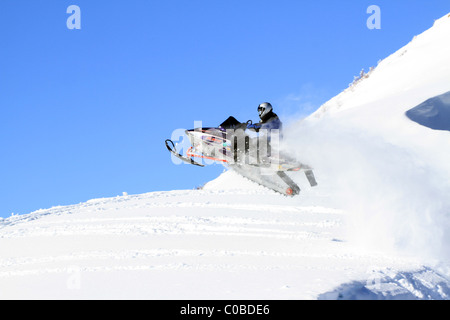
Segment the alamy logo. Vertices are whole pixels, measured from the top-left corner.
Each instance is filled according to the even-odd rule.
[[[72,290],[80,290],[81,288],[81,268],[77,266],[70,266],[67,271],[68,275],[67,282],[66,280],[67,289]]]
[[[376,29],[381,29],[381,10],[379,6],[376,5],[372,5],[367,8],[367,14],[371,14],[371,15],[367,20],[367,28],[371,30]]]
[[[172,132],[171,138],[169,143],[174,151],[171,156],[172,162],[177,165],[182,164],[193,164],[186,159],[203,161],[202,165],[211,165],[216,163],[243,164],[279,165],[279,156],[281,136],[279,129],[259,129],[258,133],[243,128],[231,129],[227,129],[203,128],[201,121],[194,121],[194,130],[177,129]]]
[[[70,30],[77,29],[81,29],[81,11],[79,6],[75,5],[71,5],[67,8],[66,12],[67,14],[71,14],[67,19],[66,24],[68,29]]]

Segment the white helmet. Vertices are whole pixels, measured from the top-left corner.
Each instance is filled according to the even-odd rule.
[[[269,113],[273,110],[273,108],[271,104],[267,102],[266,102],[259,104],[257,111],[258,109],[258,113],[261,120],[262,119]]]

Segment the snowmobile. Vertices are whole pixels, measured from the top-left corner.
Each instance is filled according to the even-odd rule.
[[[256,137],[251,137],[245,129],[251,123],[250,119],[247,123],[234,124],[230,126],[208,127],[203,127],[187,130],[185,132],[191,144],[187,149],[185,155],[180,154],[174,142],[169,139],[165,140],[166,148],[176,157],[187,163],[197,166],[204,167],[205,165],[196,159],[201,159],[211,162],[220,163],[252,181],[287,196],[294,196],[300,194],[300,188],[286,172],[303,171],[312,188],[317,184],[311,167],[301,163],[280,151],[278,140],[273,138],[273,134],[261,134]]]

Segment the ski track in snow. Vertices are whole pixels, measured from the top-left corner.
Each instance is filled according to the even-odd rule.
[[[290,253],[263,251],[240,250],[226,247],[222,250],[210,248],[198,249],[185,249],[185,243],[189,243],[190,237],[197,238],[202,242],[210,238],[214,242],[217,237],[222,238],[234,237],[266,239],[289,239],[312,238],[316,236],[316,231],[295,232],[286,229],[295,229],[303,224],[280,221],[274,224],[270,219],[218,216],[210,214],[216,209],[234,210],[236,206],[225,203],[210,203],[206,204],[175,202],[146,202],[126,207],[128,211],[141,211],[142,217],[109,217],[120,208],[112,206],[129,203],[116,198],[104,208],[107,202],[102,200],[80,205],[78,214],[72,214],[77,208],[71,207],[65,212],[60,207],[18,218],[12,218],[2,223],[1,240],[11,239],[16,243],[19,238],[40,243],[44,237],[52,242],[61,240],[73,243],[73,238],[90,238],[86,241],[91,247],[93,238],[109,236],[139,237],[138,241],[124,250],[110,250],[115,245],[107,245],[108,250],[74,251],[70,254],[34,256],[21,255],[0,260],[0,278],[39,276],[51,274],[67,274],[70,265],[83,266],[78,269],[84,273],[110,272],[114,271],[199,270],[207,271],[278,270],[280,266],[267,263],[273,257],[292,257]],[[178,246],[166,249],[159,247],[166,245],[163,240],[155,249],[139,249],[142,245],[141,241],[152,242],[152,237],[182,236],[174,241]],[[251,257],[265,261],[255,266],[239,263],[242,257]],[[307,227],[326,228],[328,222],[322,223],[306,222]],[[283,211],[283,206],[273,206],[266,212]],[[244,208],[238,206],[240,210],[257,211],[257,207],[251,206]],[[74,215],[91,215],[92,213],[106,217],[77,217]],[[179,212],[188,211],[179,216],[173,214],[174,207]],[[157,193],[149,199],[161,198]],[[158,210],[171,212],[166,216]],[[286,269],[293,268],[287,264],[281,267]],[[226,258],[239,261],[230,263]],[[195,215],[189,215],[193,209]],[[235,244],[234,248],[241,247]]]
[[[309,197],[292,199],[270,192],[218,191],[213,189],[161,192],[92,200],[76,205],[41,210],[27,215],[11,217],[0,222],[0,298],[24,297],[29,298],[161,298],[208,299],[212,298],[283,299],[348,298],[361,291],[361,286],[375,269],[380,274],[389,266],[392,274],[395,270],[412,269],[423,270],[419,262],[409,258],[401,258],[362,251],[347,242],[344,230],[345,212],[337,208],[314,205],[315,201],[328,197],[322,191],[310,193]],[[78,283],[75,289],[69,283],[74,276]],[[131,287],[133,292],[124,293],[123,288]],[[417,290],[414,286],[401,293]],[[443,295],[448,291],[444,284]],[[341,288],[347,282],[352,284]]]

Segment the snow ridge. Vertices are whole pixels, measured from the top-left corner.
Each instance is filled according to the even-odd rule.
[[[379,63],[367,78],[362,79],[354,88],[349,88],[326,103],[308,118],[292,127],[286,135],[286,149],[297,150],[297,156],[314,165],[317,175],[327,183],[333,185],[339,206],[347,211],[352,218],[355,240],[386,250],[398,250],[414,252],[425,258],[435,258],[450,261],[450,253],[447,249],[450,242],[450,201],[447,196],[450,192],[450,133],[444,130],[437,130],[421,125],[407,117],[407,111],[425,103],[434,110],[444,110],[441,101],[450,88],[450,69],[447,62],[450,55],[450,46],[447,40],[450,36],[450,16],[446,15],[437,21],[433,27],[414,38],[410,43]],[[441,113],[438,118],[440,122],[445,114]]]

